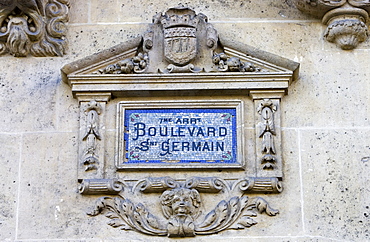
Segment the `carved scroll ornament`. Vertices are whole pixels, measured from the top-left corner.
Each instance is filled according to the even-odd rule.
[[[250,198],[244,195],[240,196],[233,196],[221,201],[210,211],[206,215],[202,209],[208,205],[202,200],[200,192],[206,191],[197,186],[202,183],[209,187],[209,192],[219,193],[221,189],[215,189],[215,178],[201,178],[195,177],[184,183],[178,182],[168,177],[155,178],[157,179],[149,178],[138,182],[131,191],[131,197],[138,192],[161,192],[158,202],[162,209],[163,218],[153,215],[143,203],[137,203],[125,198],[123,190],[118,197],[102,197],[97,200],[95,206],[88,214],[92,216],[103,214],[111,220],[107,223],[111,226],[123,230],[130,230],[149,235],[175,237],[192,237],[196,235],[205,235],[217,233],[229,229],[244,229],[252,226],[258,223],[252,218],[257,216],[256,211],[272,216],[278,215],[278,210],[272,209],[266,201],[260,197]],[[226,183],[223,179],[218,179],[222,183]],[[224,187],[229,194],[230,190]],[[193,186],[189,186],[189,184],[198,184]],[[172,184],[170,189],[168,183]]]
[[[345,50],[350,50],[356,48],[358,44],[366,40],[369,34],[368,27],[369,20],[370,2],[366,0],[293,0],[298,9],[319,18],[322,18],[322,22],[328,26],[324,34],[325,39],[330,42],[336,43],[341,48]]]
[[[30,54],[37,57],[52,56],[63,56],[66,50],[67,40],[65,39],[66,33],[66,24],[68,20],[68,14],[69,0],[11,0],[9,1],[2,1],[0,5],[0,54],[9,53],[16,57],[24,57]]]

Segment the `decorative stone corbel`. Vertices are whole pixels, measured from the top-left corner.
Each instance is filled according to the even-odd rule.
[[[370,2],[366,0],[293,0],[298,9],[314,16],[322,19],[322,23],[328,26],[324,34],[325,39],[330,42],[336,43],[341,48],[345,50],[350,50],[356,48],[358,44],[366,40],[369,33],[368,28],[369,18]]]
[[[68,20],[69,0],[49,0],[45,1],[37,0],[12,0],[10,1],[1,1],[0,8],[0,55],[8,53],[17,57],[24,57],[30,54],[37,57],[54,56],[64,56],[67,44],[66,35],[66,24]]]

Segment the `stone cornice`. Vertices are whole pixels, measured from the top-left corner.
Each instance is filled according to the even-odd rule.
[[[68,80],[74,94],[88,92],[110,92],[115,94],[115,96],[139,95],[144,91],[184,91],[188,90],[193,92],[198,91],[210,91],[210,85],[213,90],[219,90],[242,91],[247,95],[249,90],[272,89],[277,89],[287,91],[292,78],[292,72],[288,73],[250,73],[246,74],[242,73],[204,73],[158,74],[138,74],[101,76],[97,75],[75,76],[71,75]]]

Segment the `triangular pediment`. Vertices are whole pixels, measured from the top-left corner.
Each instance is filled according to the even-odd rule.
[[[212,88],[219,89],[265,89],[276,88],[286,90],[289,85],[298,75],[299,63],[287,59],[255,48],[245,44],[232,41],[218,36],[217,32],[202,13],[197,15],[192,9],[180,7],[168,9],[164,14],[159,14],[155,16],[147,31],[143,35],[82,59],[66,65],[62,68],[63,79],[72,86],[72,92],[98,91],[117,92],[117,89],[122,91],[137,90],[147,91],[155,90],[210,89],[203,83],[212,83]],[[100,84],[105,88],[98,89]],[[135,83],[134,87],[128,86]],[[270,87],[265,83],[271,83]]]

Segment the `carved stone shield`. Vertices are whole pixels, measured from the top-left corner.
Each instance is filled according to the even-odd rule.
[[[196,57],[197,52],[197,48],[196,29],[192,27],[173,27],[164,30],[164,54],[167,60],[173,64],[182,66],[187,64]]]

